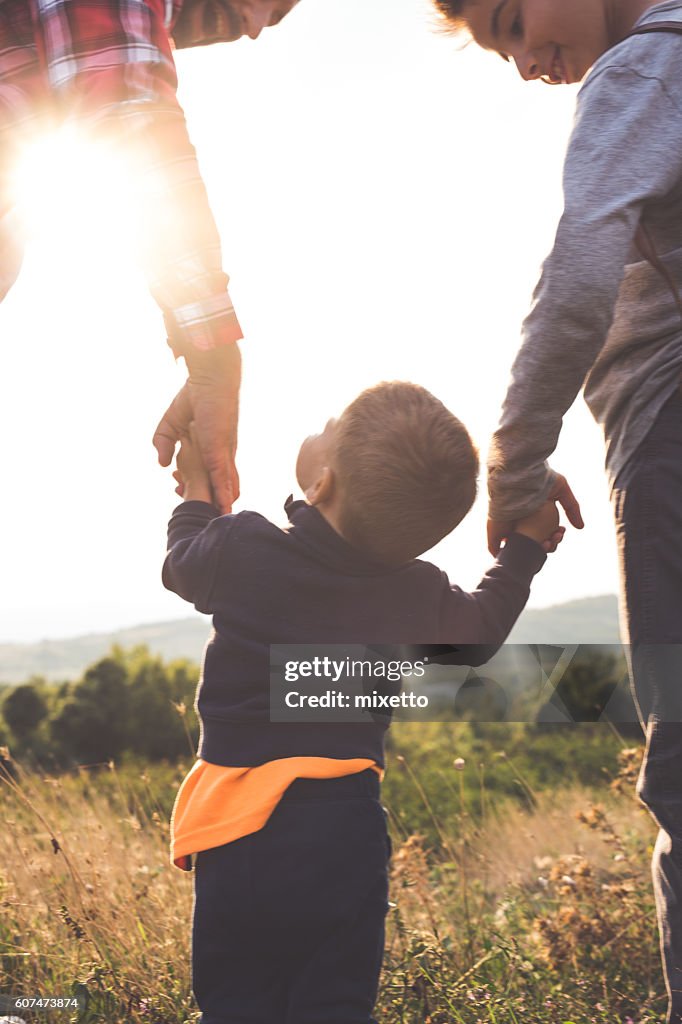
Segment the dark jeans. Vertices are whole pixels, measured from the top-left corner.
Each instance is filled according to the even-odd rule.
[[[384,946],[384,921],[388,906],[387,864],[390,853],[385,814],[379,802],[379,779],[372,770],[335,780],[295,780],[263,829],[231,843],[198,854],[196,864],[194,918],[192,940],[193,989],[205,1024],[371,1024]]]
[[[638,793],[660,827],[652,867],[664,970],[669,997],[668,1022],[682,1023],[682,396],[678,391],[663,408],[651,430],[617,482],[614,503],[620,554],[624,643],[629,643],[630,671],[641,720],[646,736],[646,749],[638,783]]]

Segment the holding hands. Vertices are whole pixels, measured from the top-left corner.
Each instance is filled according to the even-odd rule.
[[[556,503],[548,500],[533,513],[516,522],[513,532],[522,534],[537,542],[547,554],[556,551],[558,545],[562,540],[566,529],[560,525],[558,509]]]
[[[186,431],[180,436],[181,443],[176,462],[177,468],[172,474],[177,483],[176,491],[185,501],[194,500],[215,504],[209,473],[204,461],[200,448],[197,430],[195,423],[191,421]]]
[[[489,519],[487,525],[488,547],[491,554],[497,557],[502,543],[512,532],[519,532],[536,539],[547,553],[555,551],[565,532],[565,528],[559,526],[558,514],[555,503],[562,506],[571,525],[577,529],[582,529],[584,525],[579,504],[565,477],[558,474],[553,488],[547,497],[547,501],[534,514],[517,521],[505,521]],[[532,530],[536,529],[532,522],[549,506],[554,507],[555,523],[554,531],[542,539],[526,531],[524,526],[530,523]]]
[[[189,373],[188,380],[176,396],[159,423],[153,438],[160,464],[168,467],[171,463],[177,442],[189,439],[190,423],[195,428],[190,442],[199,451],[209,477],[212,497],[204,500],[211,500],[222,513],[229,513],[239,494],[239,480],[235,464],[237,439],[238,399],[241,376],[241,354],[236,342],[208,351],[196,351],[185,355]]]

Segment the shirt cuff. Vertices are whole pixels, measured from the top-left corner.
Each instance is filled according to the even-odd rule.
[[[538,468],[538,472],[529,479],[510,481],[502,485],[499,471],[489,467],[488,476],[489,507],[488,517],[493,520],[505,522],[514,522],[533,513],[547,500],[555,485],[559,475],[546,464]]]
[[[168,343],[176,358],[195,351],[209,351],[222,345],[237,342],[243,338],[243,333],[227,290],[226,291],[209,299],[205,299],[190,303],[167,312],[164,317],[168,334]]]
[[[184,501],[175,507],[170,518],[175,519],[190,516],[195,516],[204,517],[208,521],[221,516],[220,510],[211,503],[193,499],[192,500]]]
[[[547,558],[546,554],[540,544],[523,534],[511,533],[498,556],[498,561],[511,571],[514,576],[524,580],[531,579],[543,566]]]

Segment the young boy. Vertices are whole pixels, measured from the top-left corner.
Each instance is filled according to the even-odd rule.
[[[269,702],[271,644],[484,644],[490,651],[501,645],[527,600],[530,581],[563,536],[552,502],[520,523],[475,593],[464,593],[431,563],[415,560],[457,526],[474,502],[479,459],[464,427],[434,396],[412,383],[384,383],[362,393],[339,417],[301,445],[295,474],[307,500],[286,503],[290,524],[283,530],[252,511],[222,517],[212,503],[208,478],[192,439],[182,445],[176,475],[185,500],[169,522],[169,548],[163,571],[164,585],[212,616],[215,630],[207,646],[197,701],[202,728],[198,762],[183,783],[174,808],[174,863],[187,869],[188,854],[197,853],[193,941],[193,987],[205,1024],[370,1024],[383,952],[389,846],[384,813],[378,799],[386,718],[360,723],[271,723]]]
[[[660,828],[652,863],[664,971],[669,998],[667,1022],[682,1023],[682,524],[682,2],[644,0],[434,0],[454,28],[467,30],[481,45],[514,61],[524,80],[542,78],[557,85],[585,81],[578,94],[576,116],[564,169],[565,209],[523,328],[523,343],[515,361],[501,419],[491,450],[489,537],[493,554],[513,522],[549,497],[563,503],[571,523],[581,526],[579,508],[564,479],[553,474],[545,461],[555,448],[565,413],[582,387],[594,418],[603,426],[620,557],[623,642],[628,645],[632,681],[647,742],[637,790]]]

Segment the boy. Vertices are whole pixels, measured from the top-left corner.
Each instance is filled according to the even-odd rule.
[[[364,392],[321,433],[302,442],[295,474],[307,501],[287,502],[290,523],[283,531],[252,511],[221,517],[211,503],[210,483],[192,440],[182,444],[176,475],[185,500],[171,517],[163,584],[214,617],[214,633],[206,649],[197,705],[202,724],[199,761],[182,785],[174,812],[174,863],[187,867],[185,856],[197,851],[193,941],[193,987],[206,1024],[369,1024],[383,953],[389,847],[384,813],[378,801],[386,719],[363,723],[274,723],[269,718],[270,645],[355,643],[480,644],[497,649],[527,601],[530,581],[563,536],[552,502],[521,523],[474,594],[463,593],[435,566],[415,559],[455,528],[473,505],[479,460],[465,428],[434,396],[414,384],[383,383]]]
[[[638,0],[435,0],[436,6],[456,29],[466,28],[479,44],[514,61],[524,80],[542,79],[558,85],[585,80],[578,95],[576,117],[564,169],[565,206],[552,251],[546,260],[523,331],[523,343],[515,361],[499,427],[491,449],[489,541],[493,554],[515,521],[549,497],[562,503],[572,524],[582,526],[579,508],[564,479],[555,476],[545,462],[556,446],[564,414],[581,388],[596,420],[603,426],[620,556],[622,631],[629,655],[632,683],[647,740],[637,791],[660,827],[652,862],[664,971],[669,999],[667,1022],[682,1024],[682,524],[682,112],[682,1]]]

